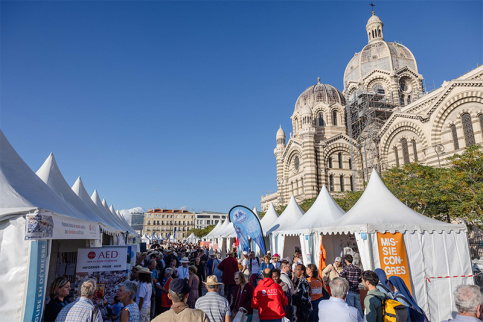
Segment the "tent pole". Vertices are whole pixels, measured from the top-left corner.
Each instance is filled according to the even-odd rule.
[[[368,246],[368,251],[370,267],[367,269],[372,270],[374,270],[374,258],[372,240],[372,233],[367,233],[368,240],[367,238]]]

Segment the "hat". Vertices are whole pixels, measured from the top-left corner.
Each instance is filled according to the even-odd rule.
[[[209,251],[209,256],[215,256],[216,255],[214,251],[212,250]]]
[[[207,277],[207,282],[203,282],[206,286],[210,286],[223,285],[223,283],[219,283],[216,275],[211,275]]]
[[[242,254],[244,255],[248,255],[248,252],[247,251],[243,251]]]
[[[138,270],[138,273],[141,274],[151,274],[151,271],[147,268],[143,267],[143,268]]]
[[[177,278],[176,278],[172,280],[169,286],[169,290],[177,294],[187,294],[190,292],[190,288],[186,280]]]
[[[276,257],[280,258],[279,254],[275,253],[272,257]]]
[[[133,269],[138,270],[142,269],[144,267],[140,265],[137,265],[133,267]]]
[[[187,257],[183,257],[180,262],[181,264],[186,263],[190,263],[189,259]]]
[[[342,263],[342,261],[341,257],[337,257],[336,256],[335,261]]]

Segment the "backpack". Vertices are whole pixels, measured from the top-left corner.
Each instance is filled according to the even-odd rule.
[[[382,305],[383,321],[386,322],[405,322],[409,321],[409,311],[407,307],[403,304],[395,300],[391,299],[385,295],[383,299],[377,296],[373,296],[381,301]]]
[[[428,320],[424,312],[424,311],[420,310],[422,311],[420,312],[411,305],[408,309],[409,314],[411,322],[428,322]],[[395,301],[396,300],[402,296],[399,295],[395,297]]]

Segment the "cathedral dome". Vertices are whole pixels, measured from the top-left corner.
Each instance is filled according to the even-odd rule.
[[[417,64],[413,54],[408,48],[403,45],[396,42],[385,42],[383,35],[383,24],[378,16],[372,15],[369,19],[366,26],[366,30],[368,37],[368,44],[359,52],[355,54],[346,67],[344,75],[344,89],[346,89],[349,82],[354,82],[358,83],[374,70],[386,71],[391,73],[407,66],[417,73]]]
[[[320,78],[318,78],[318,83],[306,89],[299,97],[296,102],[295,107],[295,111],[305,112],[307,108],[311,112],[311,107],[318,103],[324,103],[329,104],[338,103],[345,106],[345,100],[343,94],[339,90],[332,86],[327,84],[320,84]]]
[[[283,138],[281,137],[285,138],[285,134],[282,128],[281,129],[281,124],[280,127],[278,131],[277,132],[276,137],[279,138]]]

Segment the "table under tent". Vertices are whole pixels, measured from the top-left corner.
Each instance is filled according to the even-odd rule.
[[[426,313],[430,321],[441,321],[455,316],[457,311],[454,304],[453,292],[457,285],[464,284],[474,284],[469,251],[466,225],[442,222],[423,215],[406,206],[388,190],[377,173],[373,171],[368,184],[363,194],[354,206],[344,215],[331,225],[315,228],[323,237],[323,243],[326,251],[330,245],[325,243],[327,237],[333,235],[343,236],[348,241],[355,237],[363,268],[367,270],[383,267],[380,258],[387,259],[386,254],[379,253],[378,233],[401,233],[405,248],[409,270],[409,278],[413,296],[419,305]]]
[[[3,320],[18,321],[40,319],[43,311],[43,301],[52,269],[49,269],[52,256],[53,244],[62,240],[69,240],[69,244],[78,247],[100,246],[103,233],[118,234],[125,232],[117,225],[112,225],[112,221],[107,218],[100,218],[96,213],[79,201],[74,193],[69,193],[63,184],[67,185],[55,165],[53,156],[50,163],[53,171],[45,177],[48,185],[32,171],[17,153],[0,130],[0,210],[0,308]],[[49,185],[55,186],[57,190],[53,190]]]
[[[296,248],[300,248],[300,241],[298,236],[290,236],[286,239],[284,235],[279,235],[278,231],[285,231],[291,228],[296,223],[302,219],[304,215],[304,211],[300,207],[292,194],[292,196],[288,204],[282,213],[272,224],[270,229],[266,233],[267,237],[269,235],[271,254],[279,254],[280,258],[291,257],[294,253]]]
[[[308,211],[304,214],[300,220],[293,225],[290,229],[284,230],[278,230],[273,233],[278,235],[278,243],[289,244],[296,244],[300,245],[304,264],[314,263],[318,265],[320,257],[320,234],[315,231],[319,228],[330,225],[340,219],[345,213],[334,200],[324,185],[314,203]],[[326,257],[329,261],[333,261],[336,257],[341,256],[344,252],[344,248],[353,247],[355,243],[355,239],[349,240],[340,235],[330,235],[323,238],[323,243],[326,250]],[[292,254],[284,253],[284,256]]]

